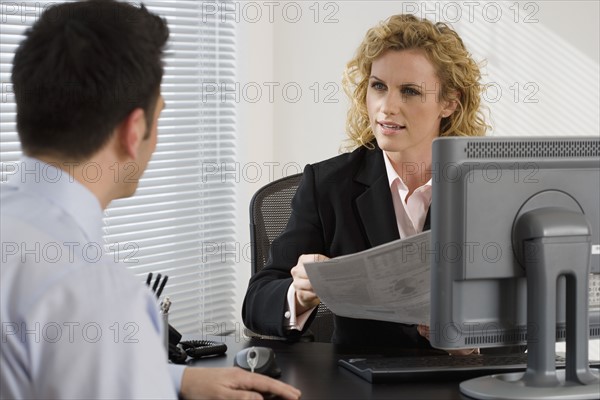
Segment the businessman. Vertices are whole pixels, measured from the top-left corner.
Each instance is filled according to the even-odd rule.
[[[161,337],[163,329],[155,300],[148,289],[123,267],[102,256],[102,213],[112,200],[133,195],[157,143],[157,121],[165,103],[159,89],[163,73],[162,55],[169,33],[165,21],[141,7],[109,0],[96,0],[57,5],[47,9],[26,35],[16,52],[13,63],[12,78],[17,106],[17,126],[24,156],[11,172],[10,181],[1,185],[1,234],[2,256],[0,273],[2,338],[0,362],[0,398],[178,398],[261,398],[261,393],[271,393],[287,399],[299,398],[300,391],[281,382],[236,368],[212,369],[168,365]]]

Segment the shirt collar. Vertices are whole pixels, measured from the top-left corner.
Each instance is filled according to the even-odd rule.
[[[382,151],[385,166],[389,185],[391,189],[394,181],[399,180],[400,186],[403,190],[408,190],[405,184],[402,179],[397,173],[393,167],[390,160],[385,151]],[[430,178],[424,185],[420,186],[417,190],[421,188],[432,187],[432,179]]]
[[[34,158],[23,156],[16,166],[14,173],[10,176],[6,184],[13,186],[22,191],[32,193],[45,198],[50,202],[61,208],[64,212],[70,215],[82,230],[88,240],[102,243],[103,211],[99,201],[95,195],[72,176],[68,172]]]

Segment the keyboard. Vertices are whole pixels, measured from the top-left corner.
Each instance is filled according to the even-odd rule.
[[[434,380],[463,380],[481,376],[499,373],[521,372],[525,371],[527,364],[527,354],[523,353],[516,354],[488,354],[461,356],[447,356],[447,355],[399,357],[374,356],[363,358],[343,358],[339,360],[338,364],[371,383]],[[556,355],[556,365],[558,369],[565,367],[566,358]],[[593,361],[589,365],[594,368],[600,368],[600,361]]]

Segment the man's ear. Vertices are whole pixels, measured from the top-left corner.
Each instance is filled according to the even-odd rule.
[[[137,159],[138,149],[145,135],[146,129],[145,111],[141,108],[137,108],[130,112],[117,128],[117,133],[121,149],[131,159]]]

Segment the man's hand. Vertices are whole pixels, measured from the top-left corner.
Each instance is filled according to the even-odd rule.
[[[480,353],[479,348],[470,348],[468,349],[446,350],[450,355],[456,355],[458,356],[463,355],[478,354]],[[418,325],[417,328],[418,333],[429,341],[430,341],[430,331],[429,326],[425,325]]]
[[[320,300],[315,293],[306,273],[304,263],[317,262],[328,260],[329,258],[320,254],[304,254],[299,257],[297,265],[291,269],[291,274],[293,278],[293,283],[296,295],[296,314],[299,315],[306,311],[319,305]]]
[[[181,387],[181,396],[185,399],[223,399],[258,400],[263,399],[262,394],[271,393],[284,399],[295,400],[300,398],[301,392],[297,389],[282,382],[260,374],[248,372],[236,367],[228,368],[203,368],[189,367],[184,370]]]

